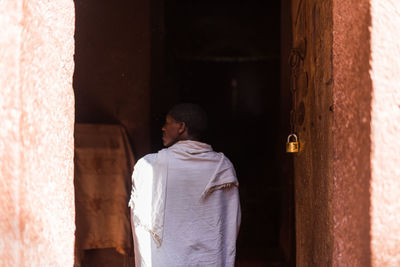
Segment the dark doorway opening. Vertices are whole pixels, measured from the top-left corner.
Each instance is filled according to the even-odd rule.
[[[281,85],[281,1],[234,1],[230,0],[212,1],[171,0],[159,1],[153,0],[152,5],[152,57],[151,80],[151,140],[152,150],[156,151],[162,148],[160,136],[165,113],[173,104],[180,102],[192,102],[201,104],[209,114],[210,126],[207,140],[216,151],[222,151],[231,159],[237,171],[239,181],[242,210],[242,224],[237,246],[237,254],[238,266],[294,266],[295,259],[294,246],[294,211],[292,181],[292,165],[289,157],[283,154],[286,124],[281,121],[287,114],[290,102]]]
[[[131,0],[105,1],[87,0],[75,0],[76,13],[74,90],[76,102],[76,123],[119,124],[125,127],[136,159],[147,153],[161,149],[161,129],[166,111],[174,104],[180,102],[197,102],[205,108],[210,118],[208,141],[216,151],[222,151],[230,158],[237,170],[240,186],[242,213],[242,225],[238,240],[237,253],[238,266],[295,266],[294,208],[293,193],[293,170],[291,157],[285,154],[284,147],[289,121],[290,98],[288,84],[288,69],[285,64],[290,44],[290,22],[285,18],[290,16],[290,0],[278,1],[250,0],[246,1],[230,0],[150,0],[150,7],[147,1]],[[85,266],[121,266],[117,263],[124,259],[112,248],[96,251],[85,251]],[[102,258],[113,259],[115,264],[107,263]],[[147,145],[150,127],[151,150]],[[147,117],[150,109],[150,121]]]

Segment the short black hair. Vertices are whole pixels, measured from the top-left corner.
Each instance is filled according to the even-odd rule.
[[[191,103],[181,103],[172,107],[168,113],[175,121],[180,122],[184,122],[188,130],[188,135],[199,140],[202,140],[207,130],[208,122],[207,116],[205,111],[200,105]]]

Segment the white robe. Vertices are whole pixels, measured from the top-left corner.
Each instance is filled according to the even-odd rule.
[[[209,145],[194,141],[181,141],[168,148],[142,158],[136,163],[132,179],[133,186],[130,203],[135,254],[135,262],[137,267],[146,266],[186,267],[191,266],[234,266],[236,250],[236,240],[240,223],[240,209],[237,178],[231,162],[221,153],[214,152]]]

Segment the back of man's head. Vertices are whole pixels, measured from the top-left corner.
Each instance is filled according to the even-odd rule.
[[[193,138],[200,140],[204,137],[207,127],[208,122],[206,113],[202,107],[198,104],[186,103],[182,103],[176,105],[172,107],[168,114],[177,122],[184,122],[188,130],[188,135]]]

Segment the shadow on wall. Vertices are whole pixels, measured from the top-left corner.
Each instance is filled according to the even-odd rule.
[[[76,123],[115,124],[120,124],[125,127],[133,148],[135,156],[140,157],[149,152],[149,105],[150,53],[150,13],[149,1],[131,0],[107,1],[85,0],[75,0],[76,21],[75,34],[75,69],[73,83],[75,96],[76,118]]]

